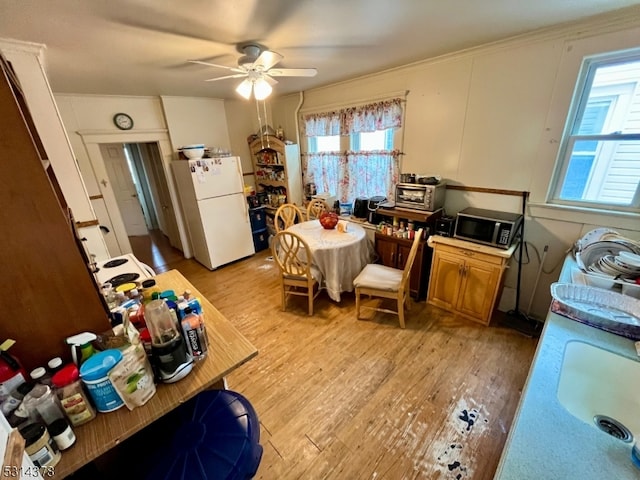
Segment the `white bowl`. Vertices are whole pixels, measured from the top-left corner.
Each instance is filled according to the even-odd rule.
[[[204,156],[205,148],[203,144],[197,144],[195,145],[190,145],[182,147],[180,150],[188,159],[200,159]]]

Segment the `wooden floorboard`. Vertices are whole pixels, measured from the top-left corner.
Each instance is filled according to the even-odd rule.
[[[492,479],[536,348],[536,341],[504,327],[479,325],[453,316],[424,302],[415,303],[406,316],[407,329],[400,329],[395,316],[365,309],[366,320],[356,320],[354,294],[344,293],[341,304],[330,300],[324,291],[315,301],[313,317],[306,315],[306,298],[290,298],[285,312],[281,310],[277,268],[266,251],[211,272],[167,245],[166,238],[154,231],[151,237],[132,237],[133,253],[160,272],[176,267],[259,349],[259,355],[229,376],[229,388],[244,394],[252,403],[260,418],[263,455],[256,479]]]

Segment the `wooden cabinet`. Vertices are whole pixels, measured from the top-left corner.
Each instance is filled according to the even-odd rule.
[[[270,206],[275,208],[282,203],[293,203],[302,207],[302,178],[300,157],[298,145],[285,143],[274,136],[266,135],[253,139],[249,144],[253,164],[256,187],[257,192],[273,193],[277,197],[273,197]],[[281,201],[276,195],[284,195]]]
[[[376,231],[375,238],[375,248],[381,263],[386,266],[400,269],[404,269],[413,241],[408,239],[404,239],[388,236]],[[426,240],[420,242],[412,268],[409,282],[410,294],[417,300],[424,299],[427,291],[429,269],[431,258],[431,250],[428,246]]]
[[[54,356],[69,357],[69,350],[63,341],[67,337],[84,331],[103,332],[110,328],[105,306],[86,262],[62,193],[53,170],[46,161],[48,152],[41,143],[17,81],[11,73],[11,67],[0,57],[0,191],[0,224],[4,226],[0,251],[0,264],[4,267],[0,281],[0,309],[3,313],[1,340],[12,337],[17,343],[11,350],[28,369],[43,365]]]
[[[429,238],[429,242],[434,248],[427,302],[486,325],[490,323],[492,314],[501,289],[504,271],[513,252],[513,247],[507,251],[438,236]]]
[[[380,263],[386,266],[400,269],[404,268],[412,244],[412,240],[385,235],[376,230],[375,239],[375,247]],[[412,269],[410,279],[410,294],[417,300],[423,300],[426,296],[429,279],[429,272],[431,264],[432,250],[427,244],[426,239],[420,243]],[[431,212],[392,208],[388,209],[380,208],[377,212],[381,217],[391,219],[417,222],[415,228],[424,228],[428,235],[429,231],[433,231],[435,221],[442,216],[442,209]]]

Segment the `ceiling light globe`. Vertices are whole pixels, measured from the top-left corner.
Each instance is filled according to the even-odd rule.
[[[251,95],[253,83],[247,79],[244,79],[236,88],[236,92],[240,95],[246,99],[249,99]]]
[[[269,84],[264,78],[260,78],[255,82],[254,87],[254,95],[257,100],[263,100],[269,96],[272,92],[272,88]]]

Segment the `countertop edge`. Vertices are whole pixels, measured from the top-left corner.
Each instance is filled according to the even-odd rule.
[[[556,394],[566,343],[576,340],[596,346],[628,358],[637,359],[633,341],[586,325],[549,312],[521,396],[494,479],[503,480],[519,480],[547,478],[574,478],[599,480],[603,478],[634,479],[639,478],[639,470],[631,464],[630,454],[633,443],[626,443],[607,435],[596,428],[574,417],[558,401]],[[577,267],[572,255],[567,255],[559,279],[570,283],[570,270]]]

